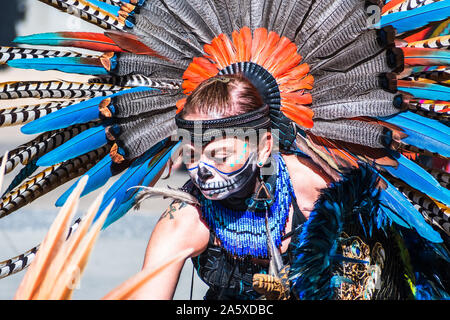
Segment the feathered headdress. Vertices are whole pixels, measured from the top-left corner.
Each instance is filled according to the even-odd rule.
[[[176,129],[175,116],[183,107],[186,97],[203,81],[216,75],[242,73],[255,85],[270,108],[272,126],[279,129],[282,147],[304,153],[337,180],[343,170],[366,162],[378,172],[384,184],[380,194],[384,212],[393,221],[404,227],[414,229],[426,239],[437,243],[450,234],[447,208],[450,203],[449,174],[418,161],[423,155],[447,160],[450,153],[448,118],[450,109],[449,62],[450,1],[425,1],[391,0],[386,3],[355,0],[290,1],[192,0],[39,0],[65,12],[75,13],[83,19],[105,29],[105,33],[65,32],[40,34],[16,38],[15,43],[88,49],[96,53],[85,54],[73,49],[66,51],[0,47],[0,62],[19,68],[42,70],[55,70],[94,76],[86,83],[58,81],[8,82],[0,85],[0,99],[36,98],[45,100],[40,104],[0,109],[0,125],[23,125],[22,133],[39,134],[35,139],[10,152],[6,166],[9,173],[20,164],[25,165],[1,200],[0,217],[5,216],[75,177],[90,175],[82,196],[101,187],[114,175],[123,174],[105,195],[100,212],[115,198],[115,203],[106,221],[107,226],[122,216],[134,205],[138,185],[154,185],[172,154],[176,153],[180,143],[169,138]],[[20,270],[23,264],[17,259],[2,263],[1,276]],[[64,203],[76,184],[57,200],[58,207]],[[46,167],[39,173],[32,175],[40,167]]]

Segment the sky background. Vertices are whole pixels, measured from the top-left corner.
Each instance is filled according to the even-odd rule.
[[[130,211],[126,216],[109,227],[100,234],[78,289],[75,289],[73,298],[79,300],[90,300],[99,299],[126,280],[141,270],[147,243],[152,230],[160,215],[169,204],[171,200],[155,199],[146,201],[139,211]],[[54,205],[56,200],[75,180],[73,180],[29,205],[0,220],[0,262],[23,253],[41,242],[58,212]],[[16,14],[20,16],[20,10],[25,12],[24,20],[17,24],[15,31],[18,36],[38,33],[60,31],[100,31],[102,30],[76,18],[59,12],[55,9],[34,0],[24,0]],[[80,80],[80,78],[57,72],[44,72],[24,71],[7,68],[0,71],[0,82],[23,80]],[[0,128],[0,154],[32,139],[34,137],[23,135],[16,126],[9,128]],[[193,266],[189,259],[185,264],[174,299],[179,300],[189,299]],[[4,279],[0,279],[0,300],[11,300],[25,273],[23,271]],[[186,172],[176,172],[167,180],[158,182],[157,186],[180,187],[188,178]],[[206,291],[206,286],[195,273],[193,299],[202,299]],[[77,217],[83,215],[100,190],[82,199]],[[5,177],[5,187],[11,182],[17,170]],[[12,106],[11,102],[0,101],[0,107]],[[1,28],[3,34],[6,30],[11,33],[11,28]],[[111,186],[116,179],[112,179],[105,187]],[[13,103],[24,103],[16,101]]]

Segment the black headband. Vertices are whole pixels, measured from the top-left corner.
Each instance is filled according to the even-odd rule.
[[[181,118],[179,114],[175,117],[177,127],[180,129],[185,130],[189,132],[191,141],[196,141],[209,142],[211,138],[229,134],[236,135],[236,129],[240,129],[237,133],[240,131],[245,135],[245,130],[250,130],[267,129],[271,127],[270,109],[268,105],[264,105],[264,106],[254,111],[243,114],[220,119],[206,120],[186,120]]]
[[[246,113],[234,116],[219,119],[205,120],[186,120],[181,118],[179,113],[175,118],[178,128],[182,129],[193,130],[196,126],[200,126],[205,129],[217,129],[241,127],[247,127],[257,129],[265,127],[268,127],[266,123],[268,120],[270,123],[270,109],[268,105],[264,105],[264,106],[256,110]]]

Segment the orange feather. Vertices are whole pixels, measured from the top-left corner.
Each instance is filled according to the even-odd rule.
[[[304,105],[307,105],[312,103],[312,97],[310,93],[305,93],[302,91],[296,91],[298,92],[293,92],[285,93],[281,92],[281,96],[282,100],[292,101],[292,103]]]
[[[222,42],[224,49],[224,54],[228,57],[229,63],[230,64],[237,62],[236,59],[236,51],[233,45],[233,44],[227,35],[223,34],[221,34],[220,33],[219,38]]]
[[[218,37],[217,37],[213,39],[211,44],[216,50],[220,55],[223,60],[223,64],[226,66],[230,64],[230,56],[229,56],[225,46],[221,39]]]
[[[190,94],[191,92],[195,90],[200,83],[201,82],[193,82],[189,80],[185,80],[182,85],[183,90],[184,88],[184,93],[186,94]]]
[[[182,111],[186,103],[187,99],[185,98],[178,100],[176,104],[177,109],[176,113],[178,114],[179,113]]]
[[[226,59],[224,57],[221,52],[217,47],[212,45],[206,44],[204,47],[204,51],[208,54],[209,54],[213,61],[214,60],[218,65],[219,69],[222,69],[226,67],[227,65]]]
[[[308,64],[304,63],[292,69],[287,72],[282,76],[279,79],[277,76],[278,83],[283,83],[290,80],[297,79],[303,77],[309,73],[310,69],[310,68]]]
[[[306,116],[312,119],[314,115],[314,111],[307,106],[308,105],[296,104],[290,101],[283,101],[283,106],[285,106],[291,109],[292,110],[297,110],[297,112],[301,112],[302,113]]]
[[[242,37],[241,33],[235,30],[232,34],[233,42],[236,49],[236,54],[237,60],[238,62],[242,62],[245,61],[245,52],[244,41]]]
[[[123,32],[110,30],[110,31],[105,32],[105,36],[106,36],[113,40],[122,50],[141,55],[148,55],[157,57],[165,60],[169,60],[168,58],[161,55],[157,52],[143,43],[139,40],[138,36]]]
[[[383,6],[382,10],[382,14],[386,13],[387,12],[392,9],[393,9],[402,3],[406,1],[407,0],[392,0],[387,3],[387,4]]]
[[[313,127],[313,123],[312,119],[303,113],[298,111],[297,108],[290,105],[282,105],[280,109],[286,117],[287,117],[299,125],[302,126],[306,128],[311,128]]]
[[[203,57],[197,57],[193,59],[193,63],[197,64],[199,68],[200,68],[208,75],[208,79],[210,77],[214,77],[219,71],[216,66],[216,65],[212,63],[207,59]]]
[[[208,77],[205,77],[205,76],[198,73],[200,71],[198,67],[196,66],[190,66],[185,72],[183,76],[184,79],[186,80],[190,80],[191,82],[200,83],[208,79]]]
[[[286,53],[289,44],[292,43],[288,38],[284,37],[282,37],[277,44],[276,48],[275,49],[264,63],[263,66],[265,68],[270,72],[271,72],[271,68],[279,62],[279,60],[283,53]]]
[[[285,74],[286,72],[295,67],[301,62],[302,58],[297,52],[297,47],[292,42],[286,49],[286,50],[282,52],[274,65],[270,68],[270,72],[277,78]]]
[[[427,27],[423,29],[419,29],[419,31],[418,32],[404,38],[403,40],[407,41],[408,43],[418,41],[423,40],[427,38],[429,33],[432,29],[432,27]]]
[[[250,61],[251,57],[252,41],[252,34],[250,28],[246,27],[243,27],[240,31],[244,44],[244,51],[245,49],[244,57],[244,61]]]
[[[282,84],[279,85],[280,91],[283,92],[292,92],[297,91],[302,89],[306,89],[311,90],[313,87],[314,81],[314,77],[310,74],[308,75],[302,79],[298,80],[291,80],[287,81]]]
[[[315,148],[319,148],[323,152],[333,157],[336,162],[341,166],[346,167],[352,167],[359,168],[358,159],[351,154],[347,151],[343,149],[338,147],[332,140],[321,137],[315,136],[308,132],[308,136],[311,142]]]
[[[254,37],[252,45],[252,53],[251,51],[252,57],[252,62],[256,63],[257,62],[267,40],[268,34],[268,33],[267,29],[263,28],[259,28],[254,31]]]
[[[257,60],[256,63],[262,66],[264,66],[265,61],[270,57],[275,50],[276,50],[277,46],[276,46],[280,39],[279,35],[272,31],[268,33],[268,37],[266,43]]]

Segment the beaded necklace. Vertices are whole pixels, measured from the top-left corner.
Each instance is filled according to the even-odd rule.
[[[245,200],[248,207],[246,211],[238,211],[230,209],[224,206],[218,201],[214,201],[207,199],[202,195],[200,195],[200,201],[202,205],[202,215],[206,222],[213,231],[220,241],[223,248],[232,255],[242,258],[249,256],[260,258],[268,258],[266,228],[265,217],[266,215],[265,204],[252,198]],[[273,156],[277,163],[276,181],[274,187],[269,183],[262,181],[273,196],[273,200],[268,210],[269,225],[274,242],[277,247],[281,246],[281,239],[284,233],[285,225],[289,215],[289,211],[292,200],[295,196],[286,166],[283,159],[279,154]]]

